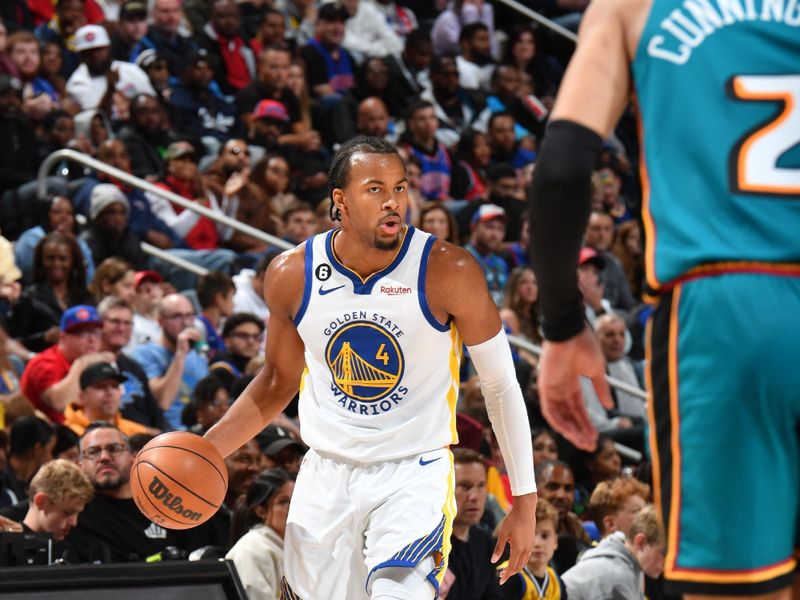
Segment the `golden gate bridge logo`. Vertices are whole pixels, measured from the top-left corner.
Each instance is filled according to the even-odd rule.
[[[329,341],[326,351],[326,360],[333,377],[334,385],[349,398],[368,402],[380,400],[390,394],[397,386],[403,373],[404,361],[399,345],[393,336],[386,330],[373,323],[361,321],[352,323],[339,330]]]

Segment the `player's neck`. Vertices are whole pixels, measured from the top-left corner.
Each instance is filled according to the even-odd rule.
[[[334,235],[333,244],[334,253],[339,262],[349,269],[357,273],[362,279],[366,279],[375,273],[383,270],[393,262],[403,244],[408,229],[404,227],[402,235],[394,248],[383,250],[359,240],[357,236],[349,233],[342,229]]]

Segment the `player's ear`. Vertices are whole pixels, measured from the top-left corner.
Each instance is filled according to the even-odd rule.
[[[345,212],[345,196],[344,191],[340,188],[334,188],[331,193],[331,198],[334,205],[337,209],[343,213]]]

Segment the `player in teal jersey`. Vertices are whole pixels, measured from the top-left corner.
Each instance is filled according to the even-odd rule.
[[[613,406],[603,376],[603,356],[586,326],[575,274],[581,239],[590,210],[590,175],[603,138],[608,136],[632,95],[636,95],[642,139],[643,217],[646,234],[647,279],[656,305],[649,327],[648,380],[655,491],[668,536],[665,573],[669,588],[689,599],[726,596],[779,600],[800,597],[800,585],[794,582],[800,517],[800,377],[795,361],[800,351],[800,67],[800,4],[795,0],[594,0],[585,14],[577,49],[562,85],[540,155],[532,188],[532,259],[541,291],[545,341],[538,384],[544,413],[552,425],[580,448],[592,448],[597,440],[582,401],[577,375],[590,375],[604,405]]]

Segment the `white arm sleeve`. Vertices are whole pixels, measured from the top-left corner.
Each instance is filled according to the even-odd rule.
[[[519,496],[537,491],[534,472],[531,434],[526,409],[520,386],[517,381],[509,344],[506,333],[501,329],[496,336],[480,344],[467,347],[472,361],[478,374],[489,417],[507,468],[513,496]]]

